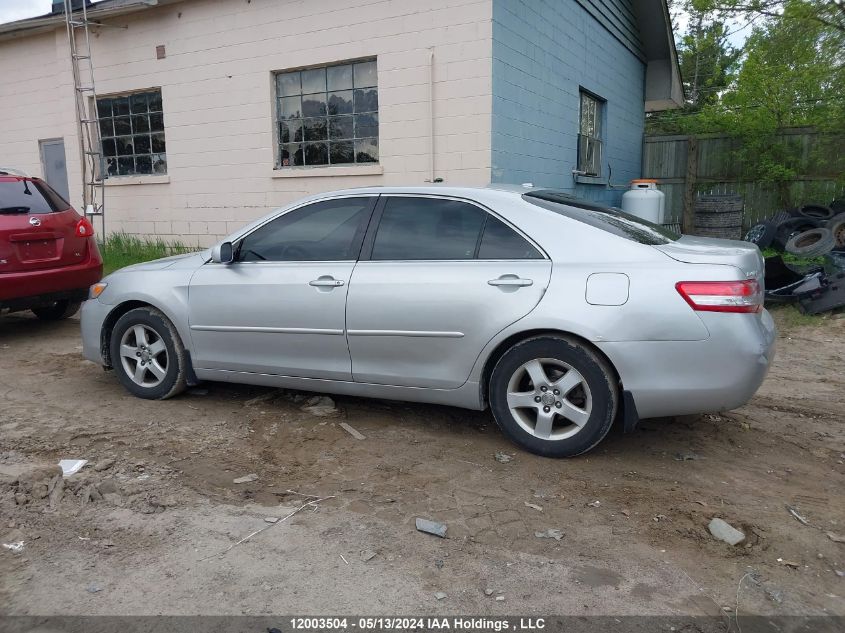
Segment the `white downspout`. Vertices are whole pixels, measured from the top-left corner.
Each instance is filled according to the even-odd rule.
[[[429,182],[434,182],[435,175],[434,156],[434,122],[433,99],[433,75],[434,51],[433,47],[429,49],[429,71],[428,75],[429,85],[428,97],[429,103],[429,154],[430,162],[429,169],[430,173],[429,178]]]

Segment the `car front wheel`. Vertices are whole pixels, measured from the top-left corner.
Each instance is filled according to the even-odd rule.
[[[515,442],[533,453],[553,457],[570,457],[586,452],[599,443],[608,433],[615,417],[618,404],[618,389],[614,374],[607,361],[585,345],[573,338],[544,336],[533,338],[517,343],[502,356],[494,367],[489,384],[489,398],[492,411],[498,425]]]
[[[157,309],[144,307],[131,310],[119,318],[111,334],[110,349],[112,364],[122,385],[134,395],[147,399],[166,399],[184,391],[186,384],[186,358],[183,345],[177,331],[169,319]]]

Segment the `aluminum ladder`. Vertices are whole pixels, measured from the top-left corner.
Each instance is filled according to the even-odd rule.
[[[90,22],[87,14],[88,0],[83,0],[75,15],[73,5],[79,3],[72,0],[64,0],[64,9],[71,63],[82,175],[84,215],[93,223],[98,216],[100,220],[100,239],[105,240],[105,221],[104,188],[102,150],[99,133],[97,103],[90,40],[89,25],[98,23]]]

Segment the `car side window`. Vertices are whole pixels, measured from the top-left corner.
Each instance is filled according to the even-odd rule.
[[[476,206],[460,201],[419,197],[397,197],[387,198],[373,245],[371,260],[462,260],[474,258],[486,213]]]
[[[542,259],[542,255],[532,244],[501,221],[491,215],[488,215],[478,255],[479,259]]]
[[[359,197],[330,200],[314,203],[287,213],[273,220],[246,236],[239,242],[237,260],[242,262],[267,261],[345,261],[357,259],[372,204],[373,197]]]

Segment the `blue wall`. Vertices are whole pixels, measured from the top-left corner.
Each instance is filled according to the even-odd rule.
[[[604,116],[602,181],[607,181],[609,162],[614,185],[624,185],[640,175],[644,118],[644,86],[645,66],[636,53],[618,39],[575,0],[493,0],[492,182],[517,184],[525,182],[567,190],[582,197],[619,205],[623,189],[609,189],[603,184],[577,184],[571,172],[577,166],[577,137],[579,125],[580,86],[606,100]]]

